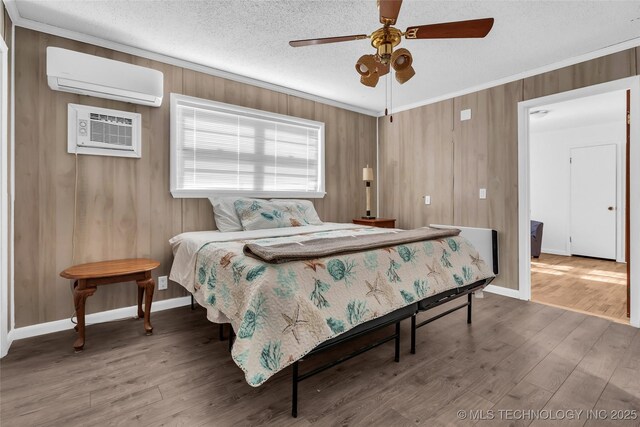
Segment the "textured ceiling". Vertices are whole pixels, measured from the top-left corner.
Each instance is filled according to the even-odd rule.
[[[246,76],[375,111],[384,110],[385,94],[382,79],[377,88],[362,87],[354,67],[355,61],[363,54],[373,52],[368,40],[298,48],[288,47],[288,40],[364,33],[368,34],[379,27],[375,0],[317,1],[288,0],[256,1],[50,1],[16,0],[19,14],[24,18]],[[474,1],[470,2],[404,0],[397,26],[403,30],[408,26],[478,18],[495,17],[495,25],[487,38],[468,40],[405,40],[401,45],[413,53],[416,76],[401,87],[393,79],[393,106],[398,107],[418,103],[587,53],[640,36],[640,2],[578,1]]]
[[[621,127],[625,126],[626,110],[626,91],[621,90],[608,93],[597,95],[536,107],[535,110],[547,110],[548,114],[542,117],[531,116],[530,127],[531,132],[542,132],[568,128],[589,126],[606,123],[619,123]]]

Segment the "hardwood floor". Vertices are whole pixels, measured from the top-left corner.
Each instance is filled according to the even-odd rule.
[[[474,299],[474,324],[467,325],[464,309],[418,330],[417,355],[409,354],[409,321],[403,323],[400,363],[394,363],[392,342],[300,383],[300,418],[290,417],[291,374],[288,368],[257,389],[248,386],[227,352],[227,343],[218,341],[218,328],[206,320],[204,310],[181,308],[153,314],[154,336],[144,336],[135,319],[89,326],[84,353],[72,353],[73,330],[14,342],[8,356],[0,360],[0,417],[3,426],[42,425],[70,426],[103,425],[186,425],[190,426],[273,425],[331,426],[336,425],[470,425],[476,421],[459,419],[456,411],[485,409],[611,409],[640,411],[640,330],[581,313],[485,293],[484,299]],[[302,364],[304,370],[348,349],[312,358]],[[511,424],[498,418],[481,424]],[[576,424],[583,425],[587,420],[584,414]],[[531,420],[522,420],[517,425],[528,425]],[[632,420],[625,425],[638,425],[640,421]]]
[[[573,256],[569,257],[542,253],[539,259],[532,259],[531,266],[531,272],[532,300],[538,302],[596,315],[618,322],[628,324],[629,320],[626,309],[627,290],[626,285],[626,264],[597,259]]]

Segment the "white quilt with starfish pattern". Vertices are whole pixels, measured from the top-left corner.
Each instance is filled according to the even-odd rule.
[[[228,318],[237,336],[232,351],[233,360],[244,371],[247,382],[253,386],[259,386],[276,373],[299,359],[319,345],[363,323],[448,289],[465,286],[493,276],[491,269],[480,257],[477,251],[465,238],[457,236],[338,256],[273,265],[243,255],[243,246],[249,242],[264,245],[297,242],[312,239],[365,234],[395,232],[390,229],[353,226],[314,232],[298,229],[301,234],[205,243],[196,253],[193,280],[182,283],[207,310],[209,319]]]

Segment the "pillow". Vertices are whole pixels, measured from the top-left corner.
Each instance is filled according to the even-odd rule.
[[[235,208],[234,202],[240,199],[237,197],[218,197],[209,199],[213,207],[214,217],[216,226],[220,232],[242,231],[243,229],[242,225]]]
[[[306,225],[322,225],[323,223],[320,219],[318,215],[312,202],[308,200],[300,199],[272,199],[269,201],[284,204],[292,204],[296,207],[300,214],[302,218],[302,222]]]
[[[253,230],[277,228],[292,227],[305,225],[304,219],[297,208],[294,203],[282,203],[274,201],[259,200],[253,199],[241,199],[234,202],[235,209],[242,225],[243,230]]]

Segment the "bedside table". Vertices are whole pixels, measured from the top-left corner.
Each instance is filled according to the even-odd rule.
[[[395,228],[395,219],[379,218],[371,219],[367,219],[359,218],[358,219],[354,219],[351,221],[355,224],[383,228]]]

